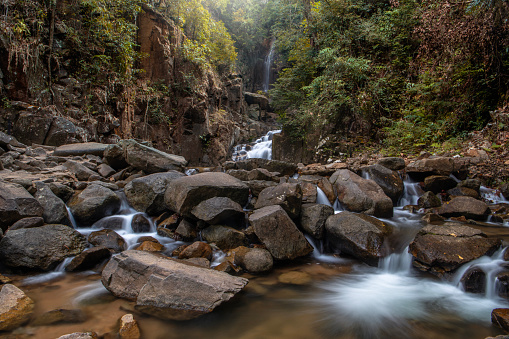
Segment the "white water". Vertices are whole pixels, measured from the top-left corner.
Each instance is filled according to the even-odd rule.
[[[253,145],[239,145],[235,146],[232,158],[235,161],[243,160],[251,158],[259,158],[271,160],[272,158],[272,143],[273,135],[281,132],[281,130],[277,130],[273,131],[270,131],[264,136],[256,140]]]
[[[321,188],[317,186],[317,192],[316,203],[326,205],[332,207],[332,206],[329,200]]]
[[[424,193],[418,182],[416,182],[407,177],[404,181],[404,192],[397,205],[400,207],[403,207],[409,205],[417,205],[419,197]]]
[[[74,257],[67,257],[51,272],[41,274],[27,278],[22,281],[22,285],[31,285],[49,282],[65,275],[65,267],[71,262]]]
[[[509,200],[507,200],[499,190],[492,189],[482,186],[480,188],[480,192],[483,199],[490,203],[496,204],[501,203],[508,203],[509,205]]]
[[[270,86],[271,78],[270,76],[272,67],[275,49],[275,40],[271,41],[269,52],[264,61],[264,77],[263,90],[264,92],[268,92]]]

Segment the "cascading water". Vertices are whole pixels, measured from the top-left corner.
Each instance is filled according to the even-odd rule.
[[[329,200],[326,195],[321,188],[317,186],[317,194],[316,203],[326,205],[332,207],[332,206]]]
[[[274,131],[270,131],[264,136],[256,140],[254,144],[250,145],[246,145],[244,144],[235,146],[234,151],[232,157],[233,161],[237,161],[252,158],[259,158],[271,160],[272,158],[272,143],[273,135],[281,132],[281,130],[276,130]]]
[[[398,207],[403,207],[409,205],[417,205],[419,197],[424,193],[418,182],[415,182],[408,177],[404,179],[404,192],[398,203]]]
[[[268,92],[270,86],[271,80],[271,73],[274,55],[275,49],[275,40],[272,40],[270,46],[269,52],[266,57],[264,61],[264,77],[263,90],[264,92]]]

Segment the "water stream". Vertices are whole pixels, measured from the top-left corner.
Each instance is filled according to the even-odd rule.
[[[274,57],[275,47],[275,40],[271,40],[269,52],[266,57],[264,61],[264,75],[263,90],[264,92],[268,92],[270,86],[271,80],[271,74],[273,61]]]
[[[272,143],[273,135],[281,132],[281,130],[276,130],[270,131],[268,133],[251,144],[243,144],[235,146],[232,156],[232,161],[238,161],[247,159],[252,158],[260,158],[270,160],[272,159]]]

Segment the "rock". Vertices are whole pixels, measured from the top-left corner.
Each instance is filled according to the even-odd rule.
[[[462,285],[465,292],[474,293],[484,293],[486,286],[486,277],[484,272],[479,268],[473,268],[464,273],[460,281]]]
[[[33,312],[34,307],[34,303],[22,290],[11,284],[6,284],[1,287],[0,294],[0,331],[8,331],[13,330],[27,322],[30,318]]]
[[[18,229],[27,228],[39,227],[44,225],[44,219],[41,217],[31,217],[27,218],[24,218],[18,221],[8,228],[8,230],[14,230]]]
[[[317,193],[317,187],[315,184],[308,182],[302,182],[300,183],[302,194],[302,203],[316,203]]]
[[[428,223],[441,222],[445,220],[446,219],[442,217],[437,214],[433,213],[427,213],[420,219],[427,222]]]
[[[72,226],[67,209],[65,203],[52,192],[48,185],[42,182],[36,182],[36,188],[37,190],[34,196],[36,200],[40,203],[44,210],[43,215],[44,221],[48,224],[62,224]]]
[[[115,169],[114,169],[110,166],[106,164],[102,163],[97,168],[98,173],[102,176],[102,177],[107,178],[111,176],[116,173]]]
[[[112,144],[114,145],[108,145],[104,152],[104,158],[108,164],[110,166],[116,170],[120,170],[127,167],[128,163],[126,161],[124,152],[122,148],[122,147],[117,144]]]
[[[132,229],[134,233],[146,233],[151,232],[151,228],[152,228],[149,220],[142,214],[137,214],[133,216],[133,218],[131,224]]]
[[[245,234],[233,228],[228,227],[224,226],[214,225],[215,226],[210,226],[201,231],[201,235],[206,242],[211,243],[215,243],[217,247],[224,251],[235,248],[241,246],[247,246],[248,244],[247,238]]]
[[[274,175],[266,169],[262,168],[258,168],[250,171],[248,173],[247,179],[248,181],[255,180],[272,181],[274,177]]]
[[[447,194],[452,197],[465,196],[471,197],[475,199],[479,199],[480,195],[479,192],[476,191],[472,189],[465,187],[459,187],[459,186],[452,189],[447,190]]]
[[[99,339],[99,336],[94,332],[77,332],[73,333],[61,336],[56,339]]]
[[[300,225],[304,231],[312,236],[316,239],[322,239],[324,234],[325,224],[328,217],[334,214],[334,209],[330,206],[318,204],[304,204],[302,206],[300,218]]]
[[[120,326],[119,333],[120,339],[137,339],[141,338],[140,330],[138,325],[132,314],[125,314],[127,315],[122,316],[120,320]]]
[[[470,197],[465,196],[461,196],[455,198],[448,202],[444,203],[438,212],[438,214],[447,218],[454,217],[458,217],[463,216],[469,219],[480,220],[485,220],[491,212],[487,204],[483,202]]]
[[[459,187],[463,187],[471,189],[477,192],[478,194],[480,191],[481,181],[478,179],[468,179],[464,180],[459,183],[458,184]]]
[[[265,111],[269,111],[269,100],[266,96],[254,93],[246,92],[244,92],[244,97],[248,105],[259,105],[260,108]]]
[[[302,203],[302,192],[300,184],[283,183],[273,187],[266,188],[259,194],[258,199],[255,205],[255,209],[259,209],[267,206],[276,205],[280,205],[293,220],[299,217]]]
[[[157,242],[149,241],[143,241],[137,248],[136,246],[136,250],[142,251],[157,252],[163,251],[165,247],[161,244]]]
[[[349,170],[344,169],[340,169],[333,174],[329,180],[333,185],[336,191],[338,199],[349,211],[360,212],[376,216],[385,218],[393,216],[393,204],[391,199],[385,194],[380,186],[373,181],[364,179]]]
[[[281,206],[277,205],[260,208],[249,216],[250,223],[254,228],[256,235],[269,251],[274,258],[280,260],[291,260],[301,256],[305,256],[313,251],[313,248],[298,229],[291,219]]]
[[[500,245],[500,239],[488,238],[480,231],[470,227],[447,223],[439,226],[429,225],[424,227],[417,235],[410,245],[410,251],[415,259],[414,265],[422,270],[426,270],[441,277],[444,273],[453,271],[468,262],[478,258],[484,255],[491,255]]]
[[[62,117],[55,117],[52,122],[44,142],[45,145],[55,146],[59,146],[71,143],[76,140],[75,138],[77,130],[75,125],[70,121]]]
[[[118,297],[136,301],[136,309],[142,312],[166,319],[183,320],[191,319],[210,312],[217,306],[230,299],[248,283],[247,279],[231,276],[225,273],[199,267],[187,265],[177,261],[141,251],[126,251],[113,257],[102,272],[102,282],[109,291]]]
[[[327,220],[325,226],[327,239],[332,246],[342,252],[350,255],[372,266],[377,266],[380,259],[387,255],[385,244],[387,238],[393,231],[393,227],[375,218],[364,215],[358,215],[348,212],[343,212],[330,216]]]
[[[251,273],[255,273],[256,274],[269,272],[273,267],[273,258],[269,251],[265,249],[260,248],[256,248],[238,247],[231,251],[234,253],[234,264],[241,266],[245,270]]]
[[[20,113],[16,122],[14,125],[13,132],[14,137],[21,142],[28,145],[37,144],[42,145],[44,142],[49,130],[53,120],[53,116],[48,115],[46,116],[40,115],[36,115],[25,111]]]
[[[417,160],[409,164],[406,168],[406,172],[413,178],[421,182],[426,176],[432,175],[449,176],[450,174],[457,173],[466,172],[466,164],[465,160],[460,158],[442,157],[431,157],[429,158]]]
[[[245,223],[245,214],[241,205],[226,197],[215,197],[201,202],[191,210],[191,214],[198,219],[204,221],[209,224],[215,225],[216,224],[222,224],[234,226],[243,226]]]
[[[205,258],[209,260],[213,259],[212,258],[212,250],[211,246],[206,243],[199,241],[198,241],[184,248],[180,253],[178,257],[180,259],[201,258]]]
[[[47,184],[48,186],[56,196],[60,198],[64,203],[68,201],[74,194],[74,190],[70,187],[61,183],[53,182],[54,183],[49,183]]]
[[[282,283],[296,285],[305,285],[311,283],[312,280],[310,275],[304,272],[292,271],[291,272],[287,272],[282,274],[278,277],[278,281]]]
[[[433,192],[429,191],[425,193],[418,199],[418,206],[421,208],[429,209],[430,208],[436,207],[440,207],[442,204],[441,200],[440,200]]]
[[[245,182],[249,187],[250,190],[253,197],[258,197],[261,192],[265,189],[269,187],[274,187],[278,184],[272,181],[262,181],[256,180],[254,181],[249,181]]]
[[[403,158],[393,157],[385,157],[387,158],[382,158],[377,161],[378,164],[387,168],[393,171],[398,171],[404,169],[406,166],[405,161]]]
[[[80,193],[72,197],[68,203],[68,205],[77,223],[83,225],[92,225],[92,224],[105,216],[111,215],[118,211],[121,205],[120,198],[111,190],[100,185],[92,184]]]
[[[0,257],[7,266],[34,269],[49,270],[53,268],[67,257],[80,254],[86,247],[86,240],[84,236],[70,227],[63,225],[46,225],[41,227],[13,230],[8,232],[0,242]]]
[[[20,185],[3,182],[0,182],[0,226],[4,231],[15,222],[26,217],[41,217],[43,214],[43,208],[33,196]]]
[[[263,168],[271,172],[277,172],[284,176],[291,176],[295,174],[297,170],[297,166],[295,164],[287,162],[275,160],[270,160],[258,158],[252,158],[236,162],[236,168],[240,170],[245,170],[250,171],[257,168]]]
[[[444,192],[457,186],[457,182],[449,176],[444,176],[434,175],[425,178],[424,183],[424,191],[430,191],[436,194],[441,193],[439,192]]]
[[[91,269],[110,257],[111,253],[109,249],[103,246],[99,246],[97,247],[93,247],[84,251],[75,257],[64,269],[69,272],[80,271]]]
[[[82,164],[72,160],[67,160],[63,165],[66,169],[75,175],[78,180],[83,181],[88,181],[90,177],[99,175],[98,174],[98,173],[90,169]]]
[[[91,228],[96,229],[101,229],[120,230],[126,228],[127,228],[125,224],[126,222],[125,218],[122,216],[109,216],[101,219],[94,223],[91,227]]]
[[[245,170],[239,170],[231,169],[232,170],[228,170],[226,173],[238,179],[243,181],[247,181],[249,180],[248,177],[250,172]]]
[[[81,323],[85,322],[87,317],[83,311],[79,309],[56,309],[47,312],[37,317],[31,325],[36,326],[45,326],[54,324],[59,323]]]
[[[509,309],[505,308],[497,308],[492,311],[491,316],[491,320],[493,324],[503,329],[504,331],[509,332]]]
[[[127,249],[127,245],[125,241],[119,234],[112,230],[104,229],[106,230],[102,230],[93,232],[89,234],[88,240],[92,245],[97,246],[103,246],[109,249],[115,253],[121,252]]]
[[[183,219],[175,230],[175,235],[185,241],[191,241],[197,237],[197,233],[195,225],[188,220],[184,219]]]
[[[125,186],[124,189],[129,204],[139,211],[144,212],[150,215],[156,215],[165,211],[166,207],[164,200],[164,194],[170,182],[174,180],[186,176],[183,173],[175,171],[169,171],[169,172],[153,174],[134,179]]]
[[[147,173],[151,173],[164,172],[172,170],[176,170],[182,172],[187,163],[184,157],[165,153],[154,148],[143,145],[133,140],[123,140],[118,143],[123,149],[125,159],[127,163],[137,169],[142,170]]]
[[[59,156],[63,157],[70,156],[81,156],[89,154],[100,156],[102,157],[105,150],[108,146],[107,144],[98,143],[94,142],[89,142],[87,143],[80,143],[70,144],[64,145],[57,147],[53,153],[54,156]]]
[[[247,202],[249,194],[249,187],[241,181],[227,174],[219,172],[208,172],[179,178],[171,181],[165,193],[165,202],[169,209],[184,216],[193,217],[191,210],[203,201],[216,197],[227,197],[244,207]]]
[[[381,165],[371,165],[371,166],[362,167],[362,171],[368,174],[370,179],[380,186],[385,194],[396,204],[402,195],[404,190],[403,182],[398,173],[387,168]]]

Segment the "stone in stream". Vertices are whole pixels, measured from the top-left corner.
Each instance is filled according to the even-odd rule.
[[[252,180],[254,181],[249,181],[245,182],[249,187],[250,190],[253,197],[258,197],[261,192],[265,189],[269,187],[274,187],[278,185],[278,184],[272,181],[268,181]]]
[[[24,188],[21,185],[4,182],[0,182],[0,228],[5,231],[10,226],[18,220],[28,217],[42,217],[44,210],[38,201]]]
[[[247,185],[241,181],[227,174],[219,172],[208,172],[179,178],[171,181],[165,193],[165,203],[169,209],[184,216],[193,218],[191,210],[203,201],[216,197],[226,197],[239,204],[244,207],[248,201],[249,189]]]
[[[378,217],[388,218],[393,216],[393,202],[384,192],[380,186],[373,181],[364,179],[351,171],[346,169],[340,169],[333,174],[329,179],[336,191],[338,199],[349,211],[356,212],[360,212]]]
[[[325,227],[325,223],[328,218],[329,217],[334,214],[334,209],[330,206],[319,204],[303,204],[302,206],[300,218],[300,225],[304,231],[312,236],[316,239],[322,239],[324,234]]]
[[[151,231],[151,225],[149,220],[142,214],[137,214],[133,216],[131,224],[132,229],[134,233],[147,233]]]
[[[86,250],[81,253],[74,258],[72,260],[64,269],[69,272],[80,271],[88,270],[93,268],[103,261],[111,256],[111,253],[109,249],[103,246],[97,246]]]
[[[385,157],[387,158],[382,158],[377,161],[378,164],[387,168],[393,171],[398,171],[404,169],[406,165],[404,160],[403,158],[395,157]]]
[[[458,268],[464,264],[485,255],[492,255],[500,245],[500,240],[495,238],[487,238],[484,233],[471,227],[459,225],[452,223],[448,223],[439,226],[429,225],[424,227],[417,235],[410,245],[410,253],[415,257],[414,266],[423,271],[428,271],[438,276],[442,276],[446,273],[451,272]]]
[[[432,175],[424,179],[424,191],[430,191],[436,194],[440,193],[440,192],[455,188],[457,186],[457,182],[453,178],[446,176]]]
[[[126,162],[133,167],[137,169],[142,170],[147,173],[151,173],[164,172],[172,170],[176,170],[182,172],[187,163],[184,157],[163,152],[151,147],[143,145],[133,140],[122,140],[117,144],[122,148]]]
[[[78,255],[86,248],[86,241],[85,237],[75,230],[68,226],[62,225],[45,225],[40,227],[14,230],[8,232],[0,242],[0,258],[4,264],[11,267],[47,270],[53,269],[59,263],[63,261],[66,257]]]
[[[125,241],[119,234],[112,230],[104,229],[105,230],[96,231],[89,234],[88,240],[92,245],[97,246],[103,246],[111,250],[112,252],[117,253],[121,252],[127,249],[127,245]]]
[[[65,202],[67,202],[74,194],[74,190],[70,187],[66,185],[57,182],[53,182],[47,184],[54,194]]]
[[[270,271],[273,267],[273,258],[269,251],[265,249],[259,248],[250,248],[243,246],[235,248],[228,254],[233,256],[234,264],[240,266],[245,270],[251,273],[265,273]]]
[[[284,183],[273,187],[266,188],[259,194],[258,199],[255,205],[255,209],[259,209],[268,206],[279,205],[283,208],[290,218],[295,219],[299,217],[302,203],[302,190],[300,184],[288,183]]]
[[[54,324],[59,323],[84,323],[87,319],[86,314],[82,310],[78,309],[56,309],[47,312],[37,317],[31,324],[33,326],[45,326]]]
[[[317,187],[315,184],[308,182],[301,182],[300,184],[302,192],[302,204],[306,203],[310,204],[312,203],[316,203],[317,193]]]
[[[442,204],[441,200],[434,193],[430,191],[428,191],[423,194],[418,200],[418,206],[421,208],[427,209],[435,207],[440,207]]]
[[[443,204],[438,213],[440,215],[447,218],[464,216],[469,219],[480,220],[484,220],[490,215],[491,211],[486,203],[482,201],[475,199],[471,197],[464,196],[456,197],[450,201]]]
[[[281,206],[276,205],[261,208],[255,211],[249,217],[250,224],[252,225],[257,236],[266,247],[273,257],[278,260],[292,260],[298,257],[304,256],[312,252],[313,248],[309,243],[304,236]]]
[[[30,318],[33,312],[34,307],[34,303],[22,290],[11,284],[6,284],[1,287],[0,294],[0,331],[8,331],[13,330],[27,322]]]
[[[185,241],[191,241],[197,237],[197,232],[196,227],[191,221],[184,219],[178,224],[178,225],[176,229],[175,230],[175,236]]]
[[[330,216],[327,220],[325,226],[327,239],[332,246],[342,252],[350,255],[372,266],[377,266],[380,259],[387,255],[386,240],[389,235],[393,232],[393,226],[367,215],[343,212]]]
[[[137,323],[132,314],[126,314],[121,317],[120,322],[120,326],[119,333],[120,339],[139,339],[141,336],[139,327]]]
[[[43,216],[44,220],[47,224],[64,224],[70,226],[72,226],[66,206],[64,202],[52,192],[48,185],[42,182],[36,182],[36,188],[37,190],[34,196],[39,203],[40,203],[44,210]]]
[[[57,339],[99,339],[99,336],[94,332],[75,332],[70,334],[69,334],[58,337]]]
[[[68,203],[68,205],[77,223],[83,225],[91,225],[103,217],[113,214],[119,210],[121,203],[120,198],[111,190],[100,185],[92,184],[85,189],[80,193],[72,197]]]
[[[188,320],[210,312],[216,307],[230,299],[248,283],[247,279],[232,276],[228,274],[205,268],[188,265],[179,261],[147,252],[128,250],[112,258],[102,272],[102,281],[105,287],[113,294],[118,297],[136,301],[136,310],[165,319]]]
[[[248,241],[246,235],[242,232],[230,227],[223,226],[217,225],[213,225],[215,226],[210,226],[201,231],[201,237],[209,243],[214,243],[222,250],[227,250],[241,246],[248,246]]]
[[[503,329],[504,331],[509,332],[509,309],[507,308],[497,308],[492,311],[491,316],[491,320],[493,324]]]
[[[62,117],[54,117],[44,142],[45,145],[55,146],[59,146],[67,144],[72,144],[73,140],[75,143],[76,141],[75,137],[77,132],[76,126],[70,121]]]
[[[137,210],[152,215],[156,215],[165,211],[166,207],[164,200],[164,194],[170,182],[186,175],[177,171],[168,171],[170,172],[158,173],[149,175],[134,179],[125,186],[124,190],[127,199],[130,205]]]
[[[417,160],[411,163],[406,167],[406,171],[409,175],[411,177],[419,181],[423,181],[425,177],[432,175],[448,176],[455,173],[463,174],[468,172],[466,165],[467,165],[467,161],[461,158],[443,157],[431,157],[429,158]]]
[[[180,252],[178,256],[179,259],[204,258],[211,260],[213,255],[212,249],[210,245],[204,242],[196,241],[190,245],[183,248]]]
[[[110,166],[117,171],[125,168],[129,165],[126,161],[124,152],[122,148],[122,147],[117,144],[112,144],[114,145],[108,145],[104,152],[104,159],[108,164]]]
[[[403,182],[398,173],[378,164],[374,165],[368,166],[361,168],[362,171],[369,174],[369,178],[374,181],[380,186],[385,194],[392,200],[394,204],[398,202],[399,198],[403,195],[404,187]]]
[[[245,222],[245,214],[241,205],[226,197],[213,197],[215,198],[208,199],[201,202],[191,210],[191,214],[198,219],[212,225],[218,224],[222,224],[234,226],[244,226]]]

